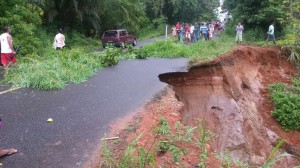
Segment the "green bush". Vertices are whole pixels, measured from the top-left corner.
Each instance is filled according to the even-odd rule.
[[[255,42],[265,40],[266,36],[266,33],[263,33],[263,31],[261,29],[257,28],[254,29],[246,30],[244,33],[243,37],[245,41],[250,42]]]
[[[296,79],[292,79],[292,81],[293,85],[289,86],[284,84],[276,84],[272,85],[269,87],[271,100],[275,105],[276,109],[272,112],[272,114],[279,122],[286,131],[289,130],[300,130],[300,81]]]
[[[100,39],[99,40],[88,37],[78,32],[74,31],[70,32],[68,32],[65,34],[66,38],[66,46],[71,48],[74,47],[83,47],[81,46],[90,47],[102,47],[102,45]]]
[[[145,23],[146,26],[141,28],[137,33],[138,40],[148,39],[151,38],[163,35],[165,34],[165,27],[166,19],[165,17],[161,17],[156,19],[154,19],[151,24],[151,22],[147,23]]]
[[[237,23],[231,20],[232,21],[230,21],[227,23],[226,24],[225,31],[224,31],[226,35],[231,36],[235,36],[236,34],[236,27]]]
[[[10,26],[14,42],[15,45],[22,44],[22,48],[21,53],[26,54],[31,54],[35,53],[39,50],[38,49],[42,47],[42,39],[40,38],[36,35],[37,31],[37,26],[41,25],[42,21],[39,15],[34,11],[30,11],[28,7],[27,8],[25,3],[15,4],[11,9],[12,10],[6,10],[4,14],[2,12],[3,17],[0,17],[0,23],[1,27],[6,26]]]
[[[109,66],[115,65],[117,64],[122,53],[122,50],[121,49],[113,48],[109,48],[105,50],[101,57],[101,62],[104,67]]]

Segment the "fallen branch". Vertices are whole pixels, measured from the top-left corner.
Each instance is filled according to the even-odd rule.
[[[112,137],[110,138],[102,138],[101,141],[106,140],[112,140],[119,139],[119,137]]]
[[[20,89],[22,87],[18,87],[14,88],[11,88],[8,90],[0,92],[0,95],[13,91]]]

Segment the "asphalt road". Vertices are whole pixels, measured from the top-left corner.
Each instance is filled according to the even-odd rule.
[[[81,167],[89,161],[91,155],[95,153],[96,147],[100,144],[100,140],[103,135],[109,131],[108,125],[112,122],[127,115],[151,99],[154,94],[158,92],[166,86],[158,80],[157,76],[161,73],[179,71],[184,71],[188,63],[187,59],[152,59],[124,61],[115,66],[101,70],[86,82],[79,84],[73,84],[68,86],[64,89],[55,91],[44,91],[28,89],[20,89],[15,91],[0,95],[0,117],[2,118],[3,126],[0,130],[0,148],[7,148],[13,147],[19,150],[17,154],[0,159],[0,168],[66,168]],[[49,117],[53,118],[54,123],[47,123]]]

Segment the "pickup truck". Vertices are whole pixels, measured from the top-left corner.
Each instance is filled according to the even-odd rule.
[[[104,32],[102,37],[101,39],[103,47],[104,48],[109,44],[114,46],[119,47],[125,48],[126,44],[132,44],[134,47],[137,44],[136,37],[135,35],[129,35],[126,29],[118,29],[116,30],[108,30]]]

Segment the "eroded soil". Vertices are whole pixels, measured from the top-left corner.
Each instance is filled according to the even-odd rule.
[[[156,163],[148,167],[197,167],[201,160],[199,146],[195,137],[192,142],[179,142],[175,145],[187,150],[187,154],[179,156],[179,161],[174,162],[172,155],[169,151],[161,153],[155,151],[155,147],[161,139],[156,138],[154,131],[162,117],[166,118],[170,125],[173,133],[176,132],[173,125],[178,121],[184,125],[192,127],[199,126],[195,119],[197,118],[205,121],[207,129],[213,132],[212,140],[208,141],[205,148],[208,152],[206,162],[205,160],[206,167],[217,167],[224,164],[224,159],[221,159],[215,155],[228,155],[232,162],[242,162],[247,163],[252,167],[256,167],[262,165],[268,157],[271,151],[280,139],[285,138],[287,143],[284,147],[284,151],[300,157],[300,131],[295,131],[285,132],[271,115],[271,112],[274,107],[270,101],[267,88],[269,84],[276,83],[289,83],[291,78],[297,75],[296,68],[292,63],[287,61],[287,56],[281,52],[278,48],[265,48],[249,46],[239,46],[228,53],[212,61],[197,64],[190,67],[188,72],[180,73],[177,72],[173,73],[162,74],[158,77],[162,81],[167,83],[173,87],[168,88],[155,99],[145,106],[133,120],[125,125],[123,130],[115,129],[114,134],[118,134],[119,138],[119,143],[111,143],[114,147],[115,155],[118,159],[122,157],[122,153],[126,148],[127,144],[132,142],[138,135],[143,134],[136,146],[145,148],[149,153],[154,152]],[[282,162],[277,164],[278,167],[291,167],[300,164],[298,160],[291,158],[286,158]]]

